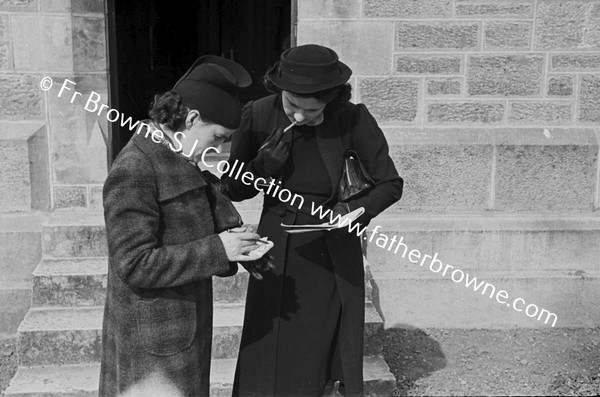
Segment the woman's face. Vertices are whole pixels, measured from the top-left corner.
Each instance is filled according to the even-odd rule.
[[[319,123],[318,122],[322,115],[327,104],[311,97],[304,97],[298,96],[288,91],[283,90],[282,95],[283,109],[288,118],[292,121],[298,120],[295,114],[301,115],[300,121],[298,125]]]
[[[233,134],[234,129],[230,129],[217,124],[204,122],[200,117],[197,111],[191,110],[186,120],[186,128],[182,131],[186,136],[180,138],[182,146],[182,153],[192,160],[201,155],[204,150],[210,147],[214,147],[221,151],[222,144]]]

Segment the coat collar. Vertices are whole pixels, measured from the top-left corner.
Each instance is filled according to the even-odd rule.
[[[146,138],[142,130],[140,134],[136,134],[131,138],[132,144],[146,155],[154,168],[158,193],[158,200],[163,201],[180,195],[185,192],[203,187],[207,184],[198,168],[188,161],[188,159],[182,155],[174,152],[167,146],[156,142],[152,140],[151,133]]]

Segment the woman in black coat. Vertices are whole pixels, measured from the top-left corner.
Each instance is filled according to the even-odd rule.
[[[342,215],[362,206],[366,211],[358,220],[364,227],[374,217],[400,198],[403,184],[388,154],[388,145],[382,132],[364,105],[351,105],[348,81],[351,71],[330,48],[314,45],[304,45],[284,51],[280,61],[266,74],[266,83],[278,93],[246,105],[243,110],[241,127],[233,134],[230,163],[243,162],[256,179],[281,181],[281,188],[304,197],[303,205],[284,203],[285,196],[270,194],[265,185],[259,189],[266,192],[258,233],[269,237],[276,244],[271,252],[275,261],[275,271],[265,273],[263,281],[249,280],[244,325],[234,384],[234,396],[321,396],[333,381],[339,380],[346,395],[363,395],[364,272],[360,237],[346,229],[298,234],[286,234],[280,224],[322,223],[330,220],[313,216],[313,209],[319,205]],[[345,151],[354,149],[375,183],[375,187],[363,196],[341,203],[337,194]],[[257,195],[259,183],[249,184],[240,179],[224,177],[233,200],[244,200]],[[295,120],[296,125],[286,133],[282,130]]]
[[[208,396],[212,330],[212,276],[233,275],[238,269],[234,262],[251,259],[246,254],[256,247],[257,234],[237,229],[237,233],[222,232],[217,235],[207,193],[207,183],[194,161],[205,148],[220,145],[240,123],[241,108],[237,95],[238,88],[249,85],[250,77],[241,66],[219,57],[206,56],[200,58],[170,92],[157,96],[150,112],[152,120],[138,125],[137,131],[115,161],[104,185],[104,208],[109,258],[107,294],[103,324],[101,369],[99,395],[108,397],[120,395],[133,387],[160,383],[175,395],[188,396]]]

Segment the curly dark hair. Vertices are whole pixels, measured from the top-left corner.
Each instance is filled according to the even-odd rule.
[[[183,121],[184,122],[190,109],[186,106],[182,104],[180,96],[173,91],[168,91],[164,93],[155,95],[149,110],[149,116],[155,123],[163,124],[172,131],[176,131]]]
[[[303,94],[290,91],[293,95],[305,98],[314,98],[324,103],[327,103],[327,109],[335,109],[344,104],[350,102],[352,88],[349,82],[341,85],[313,93],[307,94]],[[279,94],[283,90],[278,87],[268,78],[268,74],[271,69],[269,69],[263,77],[263,85],[268,92]]]

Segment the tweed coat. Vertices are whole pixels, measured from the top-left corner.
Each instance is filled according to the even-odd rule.
[[[234,384],[234,395],[253,396],[273,396],[277,369],[277,335],[280,321],[288,307],[293,307],[294,296],[282,289],[286,261],[294,260],[294,253],[286,250],[288,235],[282,231],[281,223],[294,223],[297,213],[266,194],[258,230],[259,235],[269,237],[275,244],[271,252],[275,258],[275,270],[264,274],[263,282],[250,278],[247,295],[244,325]],[[401,198],[403,184],[388,153],[388,145],[382,132],[365,106],[348,103],[334,112],[326,111],[324,122],[315,129],[317,144],[333,187],[337,187],[341,176],[344,153],[348,149],[355,149],[366,169],[375,181],[376,187],[366,195],[349,202],[350,210],[363,206],[366,213],[358,220],[366,226],[372,218]],[[364,272],[360,237],[342,230],[326,233],[326,243],[333,265],[342,307],[337,349],[340,353],[346,396],[363,395],[364,276]],[[230,163],[238,160],[247,164],[256,157],[257,150],[275,127],[286,127],[290,122],[282,108],[280,95],[273,95],[250,103],[244,108],[241,127],[233,135]],[[235,179],[224,177],[233,200],[244,200],[256,195],[258,190]],[[335,188],[331,196],[324,204],[329,207],[333,206],[337,201]]]
[[[235,274],[238,265],[229,264],[223,244],[215,232],[206,193],[206,183],[199,170],[180,155],[142,135],[134,135],[115,161],[104,185],[103,198],[109,258],[107,293],[103,324],[100,396],[115,396],[151,376],[165,378],[184,396],[208,396],[212,331],[212,275]]]

